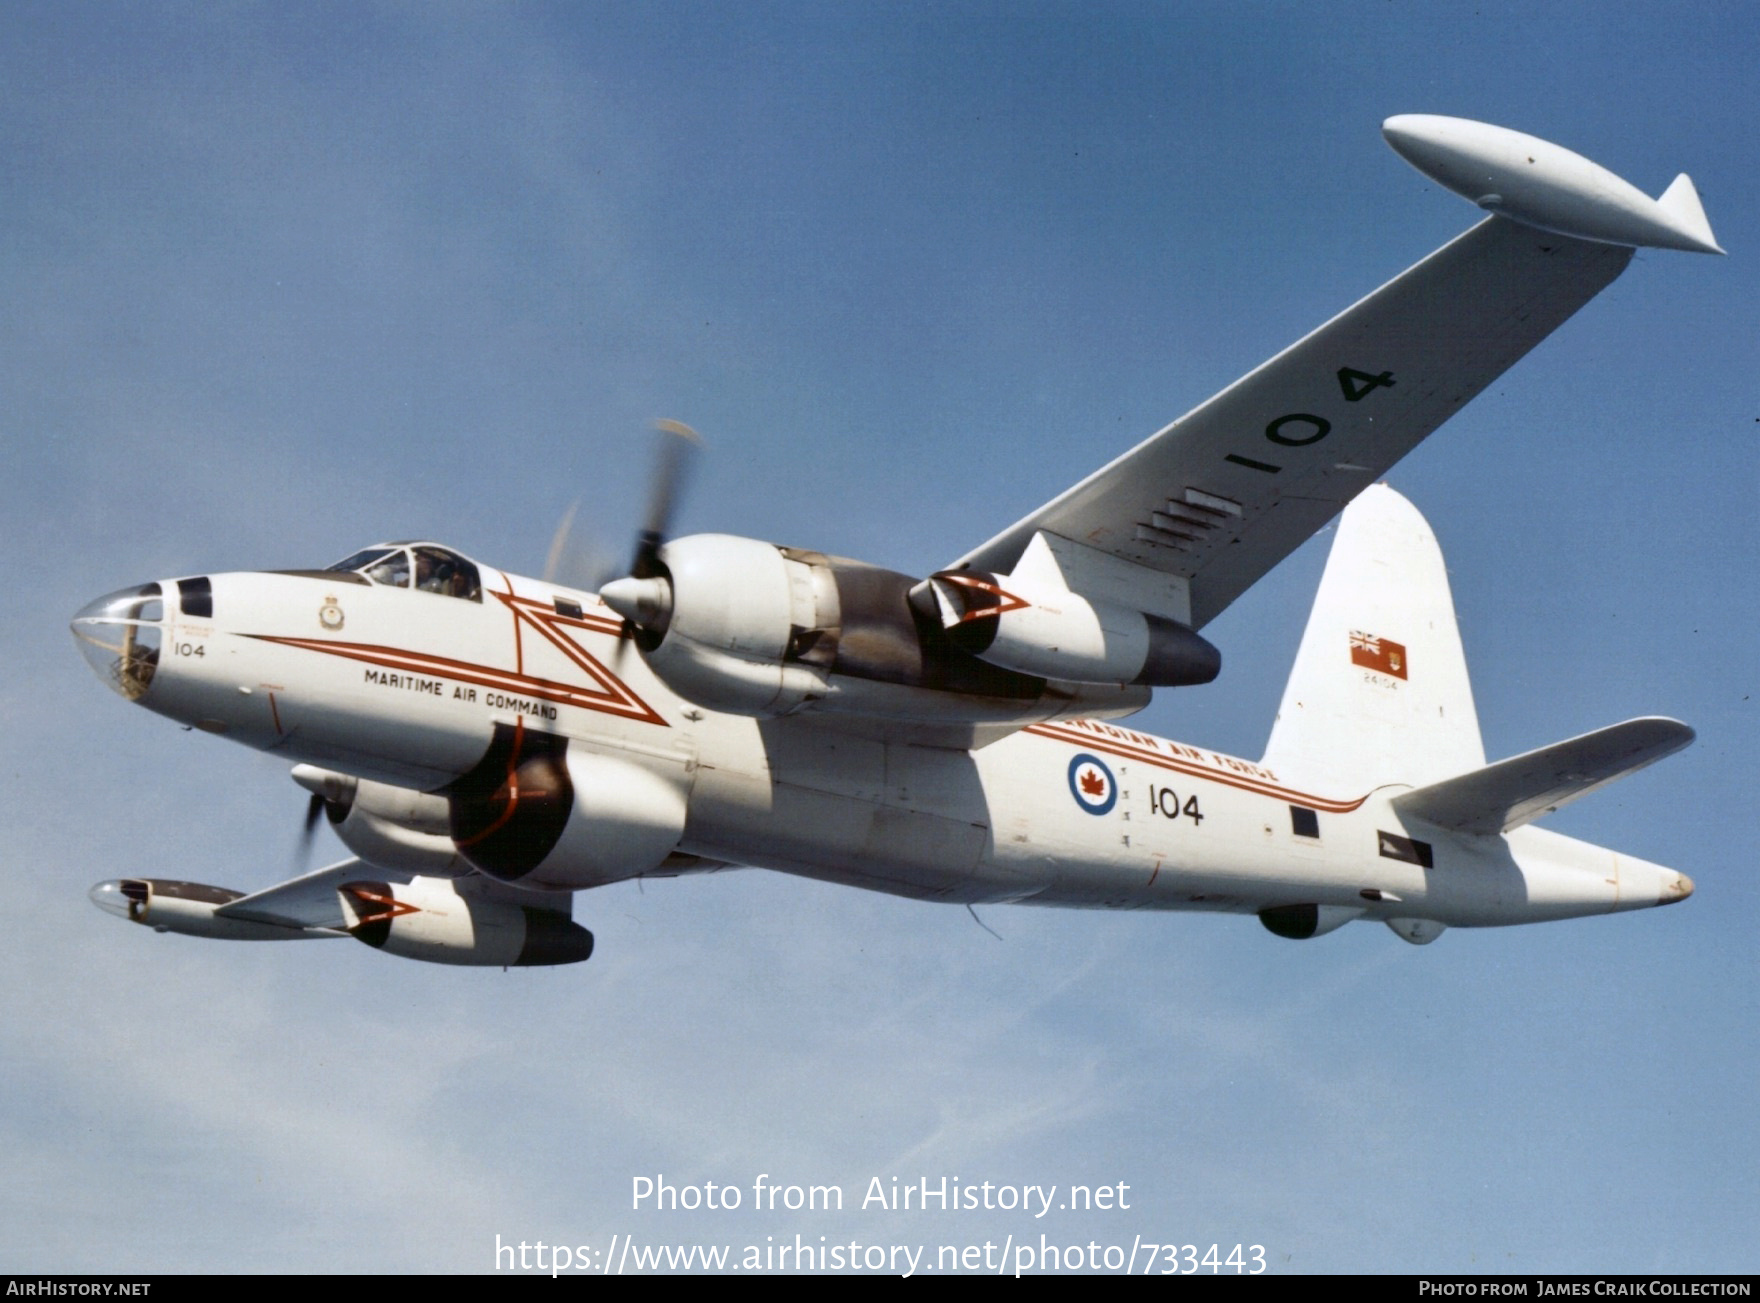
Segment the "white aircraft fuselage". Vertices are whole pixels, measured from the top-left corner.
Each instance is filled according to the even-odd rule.
[[[478,601],[315,574],[237,573],[211,576],[202,590],[208,616],[181,612],[178,581],[166,581],[160,655],[137,703],[185,724],[301,763],[404,789],[441,792],[480,768],[498,733],[565,738],[579,827],[532,869],[484,869],[524,887],[564,892],[633,877],[751,864],[930,901],[1243,912],[1313,905],[1324,919],[1420,919],[1455,927],[1513,924],[1648,907],[1685,898],[1692,884],[1677,872],[1531,827],[1499,837],[1469,836],[1403,817],[1389,804],[1410,782],[1357,791],[1297,787],[1265,765],[1087,717],[1040,722],[969,752],[705,710],[673,693],[626,643],[619,620],[591,594],[483,567]],[[447,835],[416,835],[408,865],[439,876],[469,871]],[[602,842],[610,829],[616,852],[571,854],[575,842]],[[643,815],[624,828],[624,791],[633,790]],[[502,797],[510,824],[521,819],[520,796]],[[666,824],[670,791],[682,826]]]

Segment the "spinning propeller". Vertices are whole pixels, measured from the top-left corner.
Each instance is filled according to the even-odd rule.
[[[648,507],[628,575],[600,586],[601,599],[624,620],[625,635],[644,649],[652,649],[664,635],[671,616],[672,588],[670,577],[659,555],[682,491],[690,461],[703,442],[689,427],[675,421],[658,421],[654,427],[660,434],[655,473]]]
[[[327,816],[334,822],[340,822],[348,813],[353,803],[354,780],[303,764],[294,766],[291,775],[296,783],[310,791],[297,848],[295,866],[296,874],[304,872],[309,865],[312,849],[320,822]]]
[[[581,502],[578,498],[565,512],[553,536],[541,576],[544,582],[590,591],[595,591],[622,573],[622,563],[601,539],[586,531],[582,537],[575,534],[574,525]]]

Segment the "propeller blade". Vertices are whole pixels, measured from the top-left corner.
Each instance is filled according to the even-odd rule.
[[[703,446],[700,436],[689,427],[675,421],[661,420],[653,428],[665,437],[659,441],[655,472],[648,509],[638,540],[630,574],[632,578],[647,579],[659,574],[658,551],[665,539],[684,484],[692,454]]]
[[[308,801],[297,849],[295,868],[296,876],[305,871],[309,864],[313,844],[319,823],[325,814],[325,799],[321,794],[313,793]]]
[[[557,582],[574,519],[580,505],[578,497],[567,509],[552,539],[542,576],[544,583]]]
[[[589,529],[575,531],[575,522],[581,503],[577,498],[565,512],[553,536],[542,575],[543,582],[594,592],[623,573],[621,559],[617,554],[621,549],[611,549]]]

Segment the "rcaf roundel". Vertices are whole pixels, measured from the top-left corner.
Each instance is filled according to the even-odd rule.
[[[1071,759],[1068,771],[1068,781],[1071,793],[1080,808],[1093,815],[1103,815],[1111,811],[1116,804],[1118,792],[1116,781],[1108,766],[1096,756],[1088,753],[1079,753]]]

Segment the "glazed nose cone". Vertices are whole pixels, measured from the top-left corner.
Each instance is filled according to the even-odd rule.
[[[90,602],[76,613],[69,626],[77,646],[97,677],[130,701],[139,701],[147,694],[159,664],[164,616],[162,586],[156,582],[121,590]]]

